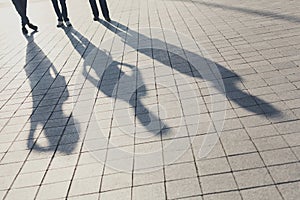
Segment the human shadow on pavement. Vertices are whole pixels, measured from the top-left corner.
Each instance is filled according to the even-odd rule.
[[[76,121],[73,117],[72,114],[68,115],[65,114],[62,107],[64,103],[69,97],[69,93],[66,82],[65,77],[59,74],[59,73],[53,64],[38,45],[34,42],[34,32],[33,34],[25,36],[28,42],[26,49],[26,64],[24,67],[25,72],[30,84],[32,100],[32,113],[30,117],[30,131],[28,137],[27,147],[35,151],[45,152],[54,151],[58,151],[64,154],[71,154],[76,148],[79,137],[77,130],[72,127]]]
[[[300,19],[299,17],[285,14],[282,14],[274,12],[263,10],[259,10],[247,8],[239,7],[228,5],[221,4],[210,2],[201,1],[195,0],[183,0],[186,2],[192,2],[192,3],[205,5],[211,7],[218,8],[235,11],[252,15],[256,15],[258,16],[271,18],[275,19],[282,20],[295,23],[300,23]],[[181,0],[174,0],[177,1],[183,1]]]
[[[223,66],[186,49],[167,43],[159,39],[151,38],[135,31],[117,22],[113,21],[109,23],[103,20],[98,21],[111,31],[114,32],[118,32],[122,31],[128,34],[117,34],[125,43],[143,54],[183,74],[200,79],[209,78],[206,81],[210,82],[212,86],[222,94],[226,95],[228,99],[246,110],[256,114],[263,114],[269,117],[277,117],[281,115],[281,112],[272,105],[260,98],[252,95],[238,87],[241,82],[241,78],[235,73]],[[130,42],[135,40],[145,41],[150,40],[157,46],[167,46],[168,49],[175,50],[184,50],[185,54],[188,55],[196,60],[201,61],[201,69],[199,70],[194,66],[185,58],[170,51],[162,49],[152,48],[144,48],[140,49],[136,46],[136,42]],[[215,65],[221,76],[221,80],[215,80],[210,76],[203,76],[211,66],[209,65]],[[223,82],[224,87],[221,87],[219,81]],[[261,109],[256,108],[258,104]]]
[[[137,67],[129,64],[113,60],[111,55],[107,52],[98,48],[80,33],[72,27],[73,28],[64,28],[64,29],[67,36],[78,53],[82,56],[83,62],[83,68],[82,75],[96,87],[97,89],[108,97],[128,103],[128,109],[133,109],[135,116],[146,130],[155,134],[160,133],[160,130],[167,127],[156,114],[152,113],[141,101],[141,97],[147,95],[147,90],[145,85],[142,81],[143,79]],[[136,84],[137,80],[141,81],[141,84]],[[132,116],[126,115],[127,120]],[[132,73],[125,73],[129,70]],[[117,122],[120,119],[116,119]],[[90,74],[95,74],[94,76]]]

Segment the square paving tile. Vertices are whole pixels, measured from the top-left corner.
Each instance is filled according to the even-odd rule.
[[[49,163],[50,161],[50,159],[46,158],[48,159],[34,160],[33,160],[25,162],[25,164],[22,169],[21,173],[28,173],[42,171],[46,171]]]
[[[298,160],[291,150],[287,148],[285,149],[281,149],[273,150],[269,151],[261,152],[261,155],[263,159],[266,164],[267,165],[271,165],[282,164],[292,162],[297,162]]]
[[[221,157],[223,158],[218,158],[203,160],[198,160],[197,163],[198,169],[201,176],[205,175],[221,173],[228,172],[230,172],[231,169],[230,168],[227,160],[226,157]]]
[[[158,183],[156,184],[152,184],[141,186],[133,187],[133,194],[132,199],[137,200],[141,199],[148,200],[156,199],[159,200],[164,200],[166,197],[164,184],[162,183]]]
[[[299,131],[298,133],[294,133],[288,134],[283,136],[284,138],[290,146],[298,146],[300,142],[300,136]]]
[[[195,163],[191,162],[193,163],[187,163],[177,164],[165,166],[165,170],[166,178],[167,181],[172,180],[174,180],[186,178],[190,178],[197,177],[197,174],[196,170]]]
[[[22,165],[21,161],[20,163],[12,163],[0,165],[0,177],[7,176],[12,176],[17,174],[20,169]]]
[[[64,181],[71,181],[73,175],[74,169],[74,167],[68,167],[66,168],[62,168],[58,169],[48,170],[44,180],[43,183],[54,183]]]
[[[94,178],[81,179],[75,180],[72,182],[69,194],[69,196],[76,196],[86,194],[94,193],[99,192],[100,188],[100,182],[101,178],[99,177],[92,177]]]
[[[282,200],[282,198],[279,192],[276,188],[275,186],[269,186],[267,187],[263,187],[251,189],[243,190],[242,189],[241,193],[243,197],[243,199],[248,200],[267,200],[271,199],[278,200]]]
[[[246,128],[248,132],[252,139],[253,138],[258,138],[270,136],[278,135],[278,133],[274,127],[273,125],[264,125],[266,126],[250,127]]]
[[[257,153],[251,153],[249,154],[245,154],[233,156],[228,157],[230,164],[230,165],[234,171],[238,170],[242,170],[254,168],[263,167],[264,165],[264,164],[259,154]]]
[[[7,196],[6,199],[20,199],[18,198],[22,197],[22,199],[28,199],[26,200],[34,199],[36,193],[38,189],[38,187],[25,187],[27,188],[22,188],[14,189],[10,190],[10,191]]]
[[[60,183],[46,184],[45,184],[41,186],[37,195],[37,199],[50,199],[65,198],[67,194],[68,189],[70,184],[70,182],[58,182]]]
[[[288,147],[288,145],[281,136],[274,136],[272,137],[268,137],[256,139],[253,140],[259,151],[269,150],[273,150],[275,149]]]
[[[187,197],[195,195],[200,195],[201,193],[199,182],[197,178],[192,178],[188,179],[185,179],[173,181],[169,181],[166,183],[167,191],[167,195],[168,199],[176,199],[184,197]]]
[[[150,171],[135,171],[135,173],[133,175],[133,185],[135,186],[147,184],[153,183],[164,182],[164,174],[163,169],[159,168],[154,168],[151,170],[152,169],[147,169]]]
[[[167,165],[175,164],[179,163],[190,162],[194,161],[193,155],[193,151],[192,153],[191,149],[187,149],[185,150],[181,150],[167,151],[163,151],[164,164]]]
[[[223,141],[225,151],[227,154],[228,155],[234,155],[246,153],[251,153],[256,151],[255,147],[251,140],[242,140],[240,141],[229,141],[225,143]]]
[[[45,173],[43,172],[34,172],[36,173],[21,174],[18,176],[14,183],[12,187],[15,188],[25,187],[32,186],[37,186],[41,184],[43,178]]]
[[[4,176],[6,177],[1,177],[0,180],[0,190],[4,190],[9,189],[11,184],[13,183],[15,176]]]
[[[279,190],[285,199],[295,199],[299,198],[300,194],[300,189],[299,191],[300,186],[300,182],[296,182],[294,183],[290,183],[278,185]]]
[[[235,184],[234,178],[232,173],[227,173],[223,174],[219,174],[217,175],[205,176],[200,178],[201,182],[201,185],[203,189],[203,193],[206,194],[210,193],[223,192],[232,190],[237,189],[236,182]]]
[[[103,165],[100,163],[96,163],[94,164],[82,165],[77,167],[74,177],[74,179],[88,178],[91,177],[98,176],[102,175],[103,171]]]
[[[234,175],[238,184],[239,188],[247,188],[261,186],[271,184],[273,183],[272,179],[267,170],[268,169],[262,168],[257,168],[259,169],[254,169],[243,171],[234,172]]]
[[[269,167],[270,172],[276,183],[283,182],[287,182],[291,181],[298,180],[300,179],[300,172],[299,167],[300,169],[300,164],[298,163],[293,163],[289,164],[281,165]]]
[[[131,187],[132,183],[132,174],[126,173],[114,173],[116,174],[111,174],[103,176],[101,191],[105,191],[117,189],[126,188]]]

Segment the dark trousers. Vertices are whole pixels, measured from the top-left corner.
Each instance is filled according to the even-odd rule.
[[[26,14],[27,6],[27,0],[12,0],[13,3],[17,11],[21,18],[22,22],[22,26],[24,26],[29,23],[29,20]]]
[[[66,4],[66,0],[59,0],[60,1],[61,9],[61,11],[58,4],[58,0],[53,0],[52,0],[53,6],[56,14],[58,18],[58,21],[69,21],[67,8]]]
[[[108,7],[106,1],[107,0],[99,0],[100,5],[102,13],[104,17],[105,18],[109,18],[109,12]],[[89,0],[92,10],[94,17],[99,17],[99,11],[97,5],[96,0]]]

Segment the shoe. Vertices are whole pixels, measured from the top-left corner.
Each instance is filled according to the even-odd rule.
[[[71,25],[70,21],[67,21],[65,22],[68,27],[72,27],[72,23]]]
[[[63,21],[58,21],[57,27],[59,28],[64,26]]]
[[[111,22],[111,19],[108,17],[107,17],[104,19],[108,22]]]
[[[28,27],[34,30],[35,31],[39,30],[38,29],[38,27],[30,23],[29,22]]]
[[[22,33],[24,34],[28,34],[28,31],[25,27],[24,25],[22,28]]]
[[[94,17],[93,20],[95,21],[99,21],[99,17]]]

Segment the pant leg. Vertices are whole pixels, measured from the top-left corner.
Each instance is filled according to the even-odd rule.
[[[102,13],[105,18],[109,18],[109,10],[108,9],[106,0],[99,0],[102,12]]]
[[[24,13],[24,16],[26,17],[22,18],[22,25],[24,25],[29,24],[29,20],[27,16],[27,0],[20,0],[22,3],[22,9]]]
[[[52,3],[56,14],[58,18],[58,21],[63,21],[62,14],[58,5],[58,0],[52,0]]]
[[[29,22],[29,20],[27,16],[27,0],[21,0],[22,2],[22,10],[24,11],[25,17],[24,21],[27,25]]]
[[[66,0],[60,0],[60,2],[62,10],[62,15],[64,19],[64,21],[69,21],[68,14],[68,12],[66,4]]]
[[[99,17],[99,12],[96,2],[96,0],[89,0],[91,7],[94,17]]]
[[[27,16],[26,15],[27,4],[27,0],[12,0],[13,3],[17,11],[21,18],[22,22],[22,26],[24,26],[29,23],[29,20]]]

